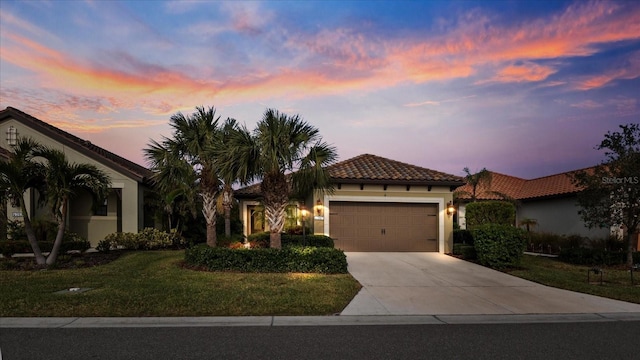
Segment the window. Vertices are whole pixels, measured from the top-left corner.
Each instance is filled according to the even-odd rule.
[[[108,214],[108,201],[109,200],[105,199],[103,204],[99,206],[95,209],[94,215],[97,216],[107,216]]]
[[[14,126],[10,126],[7,131],[6,134],[7,136],[6,141],[7,139],[7,144],[11,146],[15,146],[17,144],[17,140],[18,134],[17,130]]]

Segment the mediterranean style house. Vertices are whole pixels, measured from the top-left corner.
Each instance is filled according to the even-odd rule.
[[[314,234],[323,234],[332,237],[336,247],[346,251],[377,251],[381,252],[426,251],[445,253],[451,252],[453,244],[453,191],[464,183],[464,178],[368,154],[364,154],[327,167],[335,188],[332,194],[315,194],[302,202],[292,204],[293,211],[299,212],[303,208],[309,209],[309,222]],[[245,235],[265,230],[260,209],[260,183],[235,191],[240,204],[240,209]]]
[[[525,219],[536,220],[535,231],[551,233],[562,235],[578,235],[593,238],[604,238],[618,230],[609,228],[591,229],[587,228],[580,216],[577,204],[577,194],[581,191],[571,182],[572,174],[580,170],[571,171],[528,180],[491,171],[491,181],[488,188],[486,184],[480,184],[476,191],[478,201],[489,200],[500,200],[504,198],[500,195],[505,195],[517,202],[516,210],[516,225]],[[461,228],[466,228],[465,213],[465,204],[471,200],[469,195],[461,195],[458,199],[457,220]],[[467,184],[457,190],[472,193],[471,185]],[[587,171],[592,168],[582,169]]]
[[[105,171],[111,177],[112,189],[107,199],[95,213],[91,207],[91,198],[89,194],[81,194],[70,202],[68,230],[76,233],[90,241],[93,247],[108,234],[116,232],[137,232],[145,227],[144,195],[149,189],[149,180],[152,174],[149,170],[87,141],[77,137],[12,107],[0,111],[0,133],[6,135],[0,142],[0,154],[7,159],[11,147],[19,137],[29,137],[44,145],[58,149],[64,152],[70,162],[92,164]],[[37,207],[34,191],[25,192],[30,219],[46,219],[50,216],[48,210]],[[20,220],[23,215],[20,209],[11,207],[11,203],[6,205],[6,214],[0,214],[10,220]]]

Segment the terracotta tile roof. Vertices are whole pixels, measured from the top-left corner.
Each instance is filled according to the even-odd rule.
[[[62,143],[87,156],[100,163],[126,175],[140,182],[145,182],[152,176],[152,172],[148,169],[95,145],[88,141],[79,138],[17,109],[8,106],[6,109],[0,111],[0,122],[11,119],[13,119],[30,127],[53,139]]]
[[[464,179],[458,176],[452,175],[369,154],[364,154],[332,165],[326,168],[335,183],[375,184],[388,185],[431,185],[460,186],[464,184]],[[260,184],[258,183],[235,191],[236,197],[254,197],[260,195]]]
[[[491,182],[488,187],[483,183],[478,186],[476,190],[476,197],[480,200],[499,200],[504,198],[496,193],[504,194],[512,198],[516,198],[527,180],[516,177],[495,172],[491,172]],[[473,190],[471,184],[466,184],[455,191],[459,194],[458,199],[471,199],[471,195],[461,193],[464,192],[471,194]]]
[[[520,200],[558,196],[576,193],[581,190],[571,182],[571,175],[576,172],[581,171],[593,171],[594,167],[571,171],[528,180],[491,171],[492,179],[488,190],[486,185],[482,184],[477,188],[476,192],[478,200],[498,200],[503,198],[493,192],[497,192],[508,196],[515,199]],[[468,184],[466,184],[456,190],[472,193],[472,187]],[[467,200],[472,197],[465,194],[457,198]]]
[[[393,160],[369,154],[364,154],[332,165],[327,168],[333,180],[338,183],[364,183],[397,184],[409,185],[413,184],[459,186],[464,183],[463,178],[453,175]]]

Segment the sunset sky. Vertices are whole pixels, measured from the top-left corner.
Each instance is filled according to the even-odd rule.
[[[145,166],[142,150],[151,140],[170,135],[169,117],[176,112],[191,113],[195,106],[215,106],[222,118],[233,117],[252,129],[267,107],[300,116],[320,129],[325,141],[337,147],[341,161],[365,152],[461,176],[465,165],[474,170],[487,169],[527,179],[592,166],[603,160],[603,153],[594,149],[607,131],[617,131],[620,124],[640,123],[640,2],[628,1],[271,1],[0,1],[0,108],[14,107]]]

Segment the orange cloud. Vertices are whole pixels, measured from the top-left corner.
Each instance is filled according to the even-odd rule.
[[[576,89],[581,90],[588,90],[605,86],[615,80],[622,79],[632,79],[640,77],[640,52],[636,52],[629,58],[627,62],[620,64],[616,64],[616,68],[605,70],[604,73],[594,76],[592,76],[579,80],[575,86]]]

